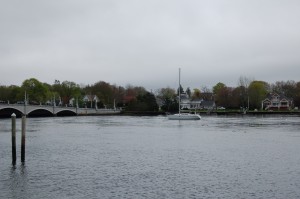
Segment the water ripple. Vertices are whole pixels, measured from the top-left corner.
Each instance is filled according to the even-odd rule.
[[[300,173],[299,169],[300,161],[299,152],[300,148],[299,117],[272,118],[244,117],[204,117],[199,121],[171,121],[162,116],[156,117],[122,117],[111,116],[105,117],[34,118],[28,118],[27,130],[26,165],[19,165],[20,158],[18,153],[18,163],[16,167],[11,167],[10,140],[9,123],[1,123],[0,144],[0,198],[173,198],[299,198]]]

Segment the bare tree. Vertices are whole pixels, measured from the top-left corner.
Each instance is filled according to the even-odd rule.
[[[204,85],[201,89],[202,93],[201,91],[201,96],[203,99],[204,100],[213,100],[213,95],[212,90],[205,86]]]
[[[249,103],[250,105],[249,98],[249,88],[250,84],[254,81],[254,78],[248,78],[244,76],[242,76],[239,78],[238,85],[240,87],[241,91],[241,97],[243,104],[244,108],[246,105],[249,110]]]

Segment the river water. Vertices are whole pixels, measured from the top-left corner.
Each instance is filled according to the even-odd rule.
[[[26,161],[25,165],[20,164],[21,121],[17,118],[17,166],[11,166],[11,119],[0,119],[0,198],[110,198],[241,198],[283,198],[300,198],[300,117],[281,116],[269,117],[214,117],[208,116],[199,121],[172,121],[163,116],[149,117],[105,116],[93,117],[67,117],[27,118],[26,151]]]

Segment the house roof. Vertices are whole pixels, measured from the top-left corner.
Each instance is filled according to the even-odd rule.
[[[262,101],[271,101],[271,100],[275,98],[273,97],[278,97],[278,100],[281,101],[290,101],[293,99],[290,99],[285,96],[281,94],[280,95],[274,92],[273,93],[269,93],[267,96],[267,98]]]
[[[194,98],[196,99],[191,99],[191,102],[199,103],[203,101],[203,99],[201,98]]]
[[[204,106],[214,106],[215,104],[215,102],[210,100],[205,100],[201,102],[201,105]]]
[[[186,94],[184,93],[180,95],[181,100],[185,100],[185,99],[189,100],[189,96]]]

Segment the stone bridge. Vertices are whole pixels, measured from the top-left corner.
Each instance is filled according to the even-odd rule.
[[[10,117],[12,113],[15,113],[19,118],[21,115],[34,116],[60,116],[91,115],[96,115],[115,114],[119,114],[120,112],[119,110],[109,109],[104,109],[86,108],[66,107],[58,106],[36,105],[13,104],[0,104],[0,117]]]

